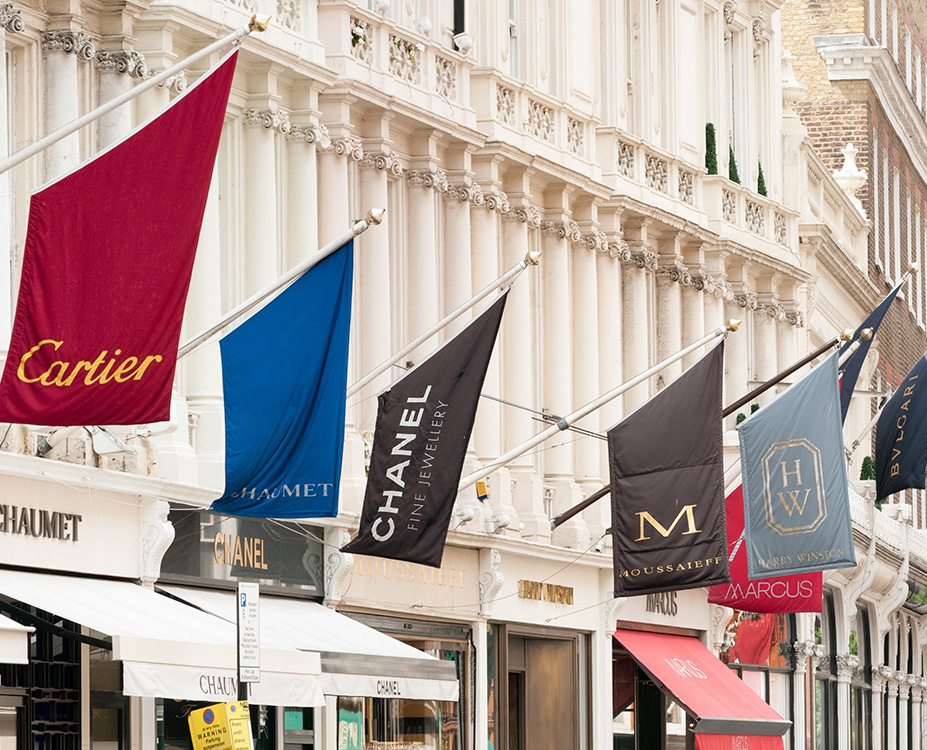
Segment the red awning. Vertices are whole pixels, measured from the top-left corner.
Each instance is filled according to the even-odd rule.
[[[782,750],[782,739],[777,739],[788,731],[792,723],[784,719],[715,656],[697,638],[640,631],[618,630],[615,637],[653,680],[690,714],[698,720],[695,729],[698,750],[711,750],[739,748],[759,748],[763,750]],[[746,742],[735,743],[740,736]]]

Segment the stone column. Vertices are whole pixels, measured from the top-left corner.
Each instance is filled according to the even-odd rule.
[[[923,691],[920,685],[920,678],[913,675],[909,676],[910,696],[910,721],[913,728],[912,736],[913,742],[908,750],[922,750],[923,746],[922,723],[922,707]]]
[[[886,721],[888,748],[896,748],[900,747],[898,741],[898,721],[899,709],[898,702],[900,681],[899,676],[902,673],[897,673],[887,670],[889,673],[886,680],[888,701]]]
[[[401,216],[393,216],[387,211],[383,224],[359,236],[356,259],[357,300],[355,304],[358,347],[356,379],[362,378],[390,357],[391,353],[409,340],[405,335],[399,343],[394,342],[392,324],[393,288],[390,282],[390,223],[401,220]],[[360,177],[361,205],[371,207],[388,206],[389,178],[397,179],[402,173],[402,167],[389,146],[384,131],[381,139],[366,142]],[[359,425],[361,431],[373,433],[377,407],[374,396],[403,374],[400,369],[390,368],[360,392]]]
[[[503,398],[523,404],[539,403],[535,392],[535,379],[537,359],[531,322],[534,317],[529,284],[522,283],[513,285],[502,324],[503,332]],[[524,525],[523,537],[539,541],[550,541],[550,523],[543,504],[543,492],[535,456],[530,453],[516,459],[509,464],[509,471],[513,486],[513,502]],[[539,212],[532,202],[529,190],[530,170],[526,170],[509,175],[509,183],[516,189],[508,194],[511,204],[503,224],[503,267],[508,268],[522,260],[529,250],[529,226],[536,229],[540,224]],[[537,433],[538,428],[528,412],[508,407],[504,412],[504,450],[511,449]],[[542,256],[540,271],[546,261]]]
[[[605,237],[599,234],[594,222],[594,207],[585,203],[577,207],[579,222],[580,242],[576,242],[575,234],[571,234],[571,284],[573,388],[573,403],[574,409],[589,402],[601,394],[598,368],[590,365],[597,362],[599,338],[598,333],[598,310],[597,255],[600,248],[607,248]],[[599,489],[602,484],[599,440],[585,436],[573,443],[574,476],[579,488],[580,499]],[[575,537],[575,543],[585,549],[608,528],[600,508],[594,507],[583,513],[581,518],[586,528],[584,537]],[[578,424],[583,428],[596,433],[600,431],[600,411],[595,411]]]
[[[732,403],[746,394],[749,390],[749,332],[746,317],[757,309],[756,295],[749,289],[745,279],[745,270],[742,266],[727,269],[732,289],[732,299],[725,304],[725,318],[735,318],[744,320],[740,330],[728,337],[726,344],[725,391],[725,404]],[[728,419],[727,428],[735,426],[736,414],[732,414]],[[749,405],[745,404],[741,411],[749,416]]]
[[[871,694],[872,738],[873,741],[872,750],[890,750],[887,748],[883,748],[883,743],[882,739],[883,735],[883,697],[885,689],[885,678],[881,672],[881,667],[872,667],[871,682],[872,687]]]
[[[42,35],[42,47],[45,52],[45,131],[50,133],[80,117],[78,91],[78,60],[88,61],[93,59],[96,51],[88,35],[80,31],[67,29],[45,31]],[[79,133],[73,133],[44,150],[46,180],[51,180],[62,175],[78,166],[80,155]]]
[[[471,200],[473,193],[471,182],[473,176],[470,170],[470,151],[466,148],[451,150],[446,157],[448,168],[443,205],[443,230],[444,260],[442,272],[444,290],[441,313],[442,318],[461,305],[495,277],[489,278],[481,285],[472,284],[472,270],[471,259],[474,249],[471,242]],[[445,328],[445,338],[449,338],[465,328],[472,318],[486,308],[496,297],[492,295],[469,313],[465,313]]]
[[[898,683],[899,715],[898,723],[899,725],[899,750],[909,750],[908,733],[909,719],[910,679],[917,680],[912,676],[899,672],[896,676]]]
[[[446,186],[446,174],[437,167],[436,148],[436,139],[429,135],[419,139],[419,151],[422,155],[413,160],[414,167],[406,171],[407,184],[406,201],[408,239],[406,245],[406,273],[405,308],[406,328],[402,343],[409,342],[439,321],[439,284],[437,243],[436,192]],[[438,338],[423,345],[407,355],[407,359],[416,364],[426,359],[444,338],[443,333]]]
[[[625,382],[647,369],[650,363],[650,324],[652,311],[648,302],[648,287],[651,282],[650,274],[657,269],[657,256],[652,250],[648,236],[649,219],[625,218],[622,224],[625,238],[631,254],[631,262],[622,265],[622,311],[623,331],[622,344],[623,370],[622,377]],[[623,394],[624,414],[630,414],[649,399],[654,378],[637,386]]]
[[[244,299],[272,284],[279,276],[279,253],[277,229],[277,204],[276,135],[289,133],[290,126],[288,114],[273,107],[246,108],[242,115],[245,126],[245,200],[247,221],[244,226]]]
[[[767,290],[757,294],[757,306],[754,317],[754,350],[755,380],[763,382],[771,378],[778,372],[777,365],[778,360],[777,329],[785,319],[784,310],[771,286],[772,282],[767,279],[762,282]],[[775,396],[776,390],[770,388],[767,392],[758,397],[757,402],[763,405],[770,402]]]
[[[806,680],[808,673],[809,657],[813,656],[815,651],[813,642],[803,641],[794,642],[795,655],[795,664],[793,700],[792,712],[793,716],[793,725],[791,731],[794,741],[794,748],[801,748],[805,747],[806,727],[805,721],[807,706]]]
[[[686,346],[697,340],[710,330],[719,327],[722,323],[713,321],[706,325],[705,315],[706,307],[706,298],[714,288],[713,282],[710,291],[706,289],[707,270],[705,265],[703,243],[690,243],[684,247],[683,255],[686,271],[682,281],[686,282],[681,290],[682,299],[681,332],[681,345]],[[705,349],[688,354],[682,361],[683,370],[689,368],[705,354]]]
[[[689,276],[682,262],[681,233],[668,233],[658,241],[658,266],[656,274],[656,339],[657,343],[656,362],[662,361],[677,353],[682,347],[682,303],[681,286],[689,281]],[[682,372],[683,364],[681,360],[666,367],[656,375],[658,389],[673,382]],[[699,357],[703,353],[693,353]]]
[[[132,50],[102,50],[97,52],[95,63],[98,70],[98,101],[100,105],[110,101],[133,87],[133,79],[141,80],[148,76],[149,70],[142,55]],[[97,147],[100,151],[126,137],[131,131],[133,126],[131,105],[123,105],[97,119]]]
[[[195,447],[199,463],[199,484],[221,490],[225,482],[224,421],[223,390],[219,345],[205,346],[184,360],[188,406],[197,418]],[[218,169],[216,165],[210,185],[199,241],[195,258],[185,317],[185,326],[193,335],[208,328],[222,317],[221,287],[216,281],[221,277],[222,253],[220,231]],[[182,436],[187,434],[186,424],[177,426]]]
[[[849,722],[851,697],[850,692],[850,684],[854,670],[859,666],[859,657],[851,654],[838,654],[836,658],[837,666],[837,715],[838,719],[837,730],[837,748],[849,748]]]
[[[317,150],[320,143],[329,140],[327,129],[313,122],[303,124],[292,124],[286,136],[287,152],[286,238],[283,262],[284,270],[289,270],[313,254],[323,245],[333,240],[336,235],[320,240],[318,232],[318,159]],[[342,232],[349,228],[346,224]]]

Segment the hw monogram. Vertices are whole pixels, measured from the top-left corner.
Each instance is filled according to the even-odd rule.
[[[762,461],[764,506],[767,526],[783,536],[810,533],[819,528],[827,516],[826,500],[822,484],[823,473],[820,450],[807,439],[796,439],[773,444],[765,454]]]

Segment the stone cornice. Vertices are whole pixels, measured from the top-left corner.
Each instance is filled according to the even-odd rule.
[[[901,140],[909,157],[923,179],[927,180],[927,124],[918,109],[890,53],[886,48],[870,46],[865,35],[861,34],[819,36],[814,38],[819,53],[826,63],[829,81],[864,80],[870,83],[888,117],[893,129]]]
[[[882,298],[878,290],[872,282],[838,243],[831,229],[826,224],[801,224],[799,228],[800,242],[805,243],[818,244],[816,251],[817,263],[833,276],[842,288],[846,289],[854,299],[858,300],[862,308],[868,311],[874,308]]]

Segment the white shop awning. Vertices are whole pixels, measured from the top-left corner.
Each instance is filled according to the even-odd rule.
[[[29,648],[29,637],[35,628],[22,625],[0,614],[0,664],[28,664]]]
[[[237,700],[236,657],[236,626],[228,621],[128,582],[6,570],[0,570],[0,595],[35,607],[112,638],[113,658],[123,662],[124,693],[128,695],[211,701]],[[322,706],[325,701],[320,685],[320,655],[310,651],[293,649],[261,632],[261,681],[250,685],[250,698],[253,703],[280,706]],[[230,610],[234,612],[234,599],[230,599]]]
[[[459,684],[454,663],[441,660],[319,604],[309,601],[262,594],[260,601],[260,629],[293,648],[318,651],[321,655],[323,693],[330,695],[458,701]],[[210,613],[231,618],[234,614],[234,596],[231,592],[171,586],[159,588]]]

